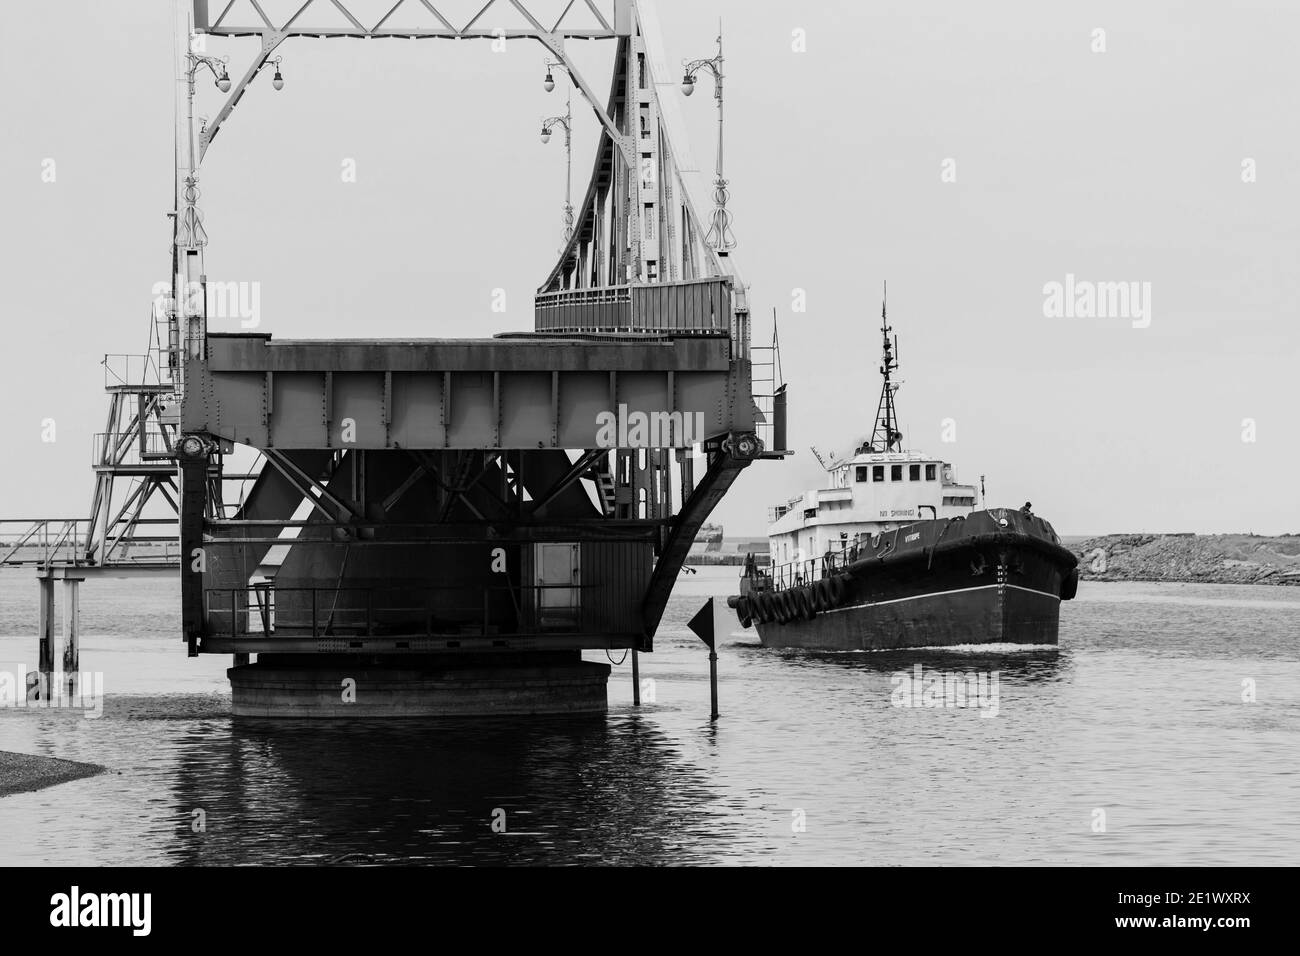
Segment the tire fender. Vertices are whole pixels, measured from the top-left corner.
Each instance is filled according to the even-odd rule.
[[[1076,567],[1071,569],[1062,579],[1060,594],[1061,600],[1066,601],[1074,599],[1077,593],[1079,581],[1079,569]]]

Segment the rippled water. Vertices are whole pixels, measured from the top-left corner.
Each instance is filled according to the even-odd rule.
[[[737,632],[720,644],[721,720],[708,721],[707,651],[684,627],[705,596],[733,591],[735,568],[709,568],[682,578],[642,677],[654,678],[655,703],[631,707],[630,661],[611,675],[609,716],[591,719],[414,720],[333,725],[231,719],[224,658],[186,658],[171,583],[92,581],[83,586],[83,670],[104,671],[107,699],[102,720],[89,720],[72,711],[0,710],[0,748],[104,764],[109,774],[0,799],[0,863],[121,864],[369,863],[940,863],[1286,864],[1296,862],[1300,841],[1300,590],[1263,587],[1086,583],[1063,609],[1060,650],[943,650],[841,654],[771,651],[758,647],[753,632]],[[976,709],[894,707],[891,674],[923,669],[999,672],[999,712],[989,719]],[[35,667],[35,582],[29,572],[0,571],[0,671]],[[1243,680],[1254,680],[1256,703],[1242,702]],[[206,832],[192,832],[193,811],[206,815]],[[492,832],[497,809],[504,810],[507,833]],[[1105,812],[1105,832],[1093,832],[1097,809]]]

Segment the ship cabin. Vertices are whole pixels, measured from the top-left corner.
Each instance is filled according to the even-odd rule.
[[[778,589],[821,578],[825,568],[841,567],[853,560],[858,547],[874,535],[923,520],[967,516],[976,508],[976,487],[958,483],[952,465],[915,451],[878,451],[865,443],[853,457],[830,464],[828,487],[811,490],[772,509],[768,535],[773,582]]]

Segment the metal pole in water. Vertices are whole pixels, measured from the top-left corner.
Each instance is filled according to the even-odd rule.
[[[717,689],[717,662],[716,647],[715,606],[714,598],[710,597],[704,605],[688,623],[688,627],[709,647],[710,679],[711,709],[710,720],[716,720],[718,716]]]
[[[632,671],[634,699],[634,705],[639,707],[641,702],[640,697],[639,669],[638,652],[634,647],[631,651],[632,663]]]
[[[711,647],[709,656],[710,666],[711,715],[711,720],[717,720],[719,715],[718,708],[717,663],[717,656],[715,648]]]

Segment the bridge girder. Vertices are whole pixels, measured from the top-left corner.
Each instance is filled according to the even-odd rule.
[[[360,13],[364,0],[192,0],[193,28],[200,36],[261,38],[260,49],[211,122],[192,136],[186,189],[178,185],[178,222],[193,220],[196,168],[250,84],[284,42],[299,37],[495,39],[531,38],[561,63],[603,127],[574,234],[536,297],[536,331],[482,340],[273,340],[265,334],[207,334],[205,316],[186,315],[185,354],[174,357],[181,393],[180,441],[183,626],[192,653],[428,653],[453,649],[652,648],[652,638],[693,535],[741,470],[762,454],[752,392],[747,295],[731,259],[706,245],[692,198],[694,170],[676,112],[677,75],[661,53],[651,0],[572,0],[554,20],[539,17],[537,0],[481,0],[465,19],[446,15],[447,0],[394,0],[370,18]],[[267,464],[237,505],[213,501],[211,475],[231,442],[258,450]],[[615,66],[608,98],[600,102],[564,48],[574,39],[614,39]],[[187,277],[201,273],[201,244],[193,231],[176,239]],[[504,28],[491,21],[504,11],[522,16],[524,24]],[[397,13],[429,13],[424,25],[397,24]],[[554,584],[556,555],[574,570]],[[569,20],[574,11],[595,15],[596,27]],[[311,19],[328,10],[343,24]],[[555,604],[556,587],[571,604]]]

